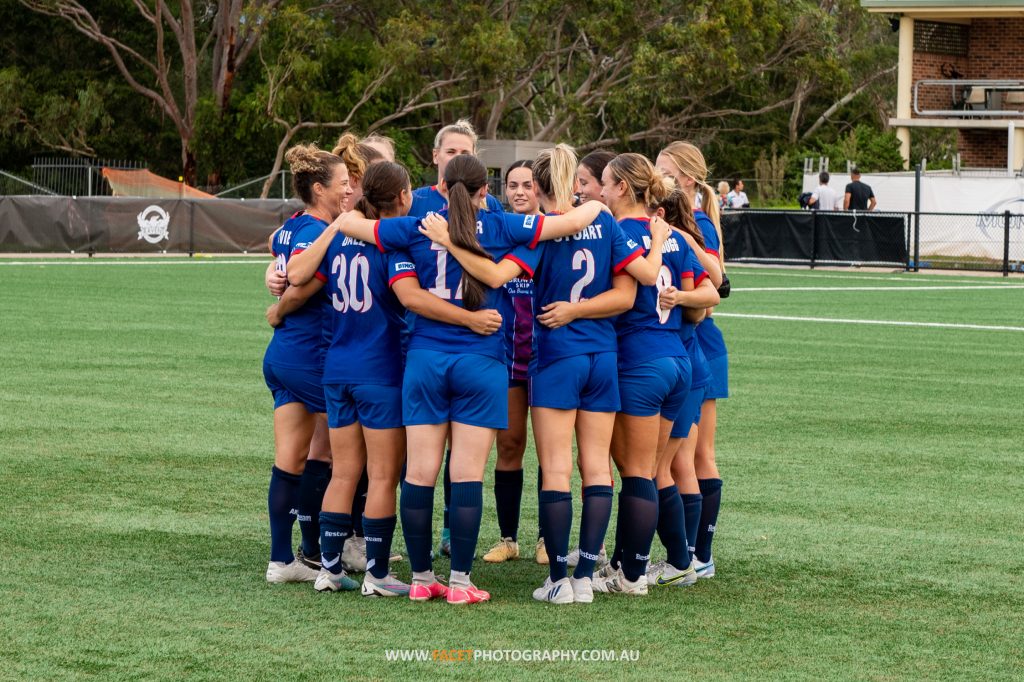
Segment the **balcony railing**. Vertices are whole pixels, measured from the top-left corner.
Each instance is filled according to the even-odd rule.
[[[952,79],[925,79],[914,82],[913,92],[913,110],[916,116],[966,117],[1024,117],[1024,80]]]

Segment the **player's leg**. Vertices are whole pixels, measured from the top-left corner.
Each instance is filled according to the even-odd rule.
[[[527,433],[526,421],[528,412],[526,386],[517,385],[509,388],[508,394],[509,414],[508,420],[509,428],[497,432],[497,459],[494,478],[494,493],[500,536],[500,541],[482,557],[486,562],[497,563],[519,558],[518,534],[523,486],[523,459],[526,447]]]
[[[299,487],[315,425],[315,417],[301,402],[285,402],[274,409],[275,462],[272,468],[268,492],[268,513],[270,522],[271,552],[266,577],[269,583],[314,580],[317,572],[296,561],[292,549],[292,531],[297,511]]]
[[[298,512],[297,519],[299,523],[302,541],[297,557],[302,563],[316,570],[320,570],[319,525],[319,516],[322,506],[322,499],[331,478],[331,452],[326,414],[318,414],[306,464],[300,482],[297,508]]]
[[[578,454],[577,460],[582,479],[582,507],[579,537],[579,558],[573,573],[574,594],[577,601],[585,603],[593,599],[592,581],[593,573],[601,552],[611,515],[613,490],[609,483],[611,479],[609,456],[615,413],[578,410],[575,426]]]
[[[402,486],[399,509],[412,573],[412,583],[409,595],[415,601],[422,601],[446,595],[447,590],[436,581],[432,568],[432,528],[434,495],[438,474],[442,468],[448,431],[448,423],[410,425],[406,427],[407,447],[406,474]]]
[[[346,411],[350,418],[339,419],[335,403],[331,396],[332,385],[327,387],[331,445],[333,456],[332,477],[324,496],[320,517],[321,535],[321,570],[314,587],[319,591],[353,590],[359,585],[345,573],[363,567],[345,566],[342,556],[346,541],[350,539],[353,533],[352,502],[359,479],[366,463],[366,451],[361,429],[355,418],[354,410]]]
[[[536,406],[532,410],[535,443],[543,476],[542,487],[538,501],[538,513],[544,533],[545,546],[549,557],[549,576],[543,585],[533,593],[538,600],[561,604],[574,602],[571,584],[567,581],[568,563],[568,554],[573,515],[571,490],[572,458],[572,437],[576,414],[576,409],[557,409]]]
[[[702,577],[712,577],[714,573],[714,566],[712,558],[712,542],[717,524],[721,499],[722,482],[715,458],[715,436],[717,425],[717,401],[712,399],[704,402],[702,406],[695,453],[695,470],[702,499],[702,505],[694,552],[698,574]]]

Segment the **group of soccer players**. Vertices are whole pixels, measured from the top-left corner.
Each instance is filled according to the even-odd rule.
[[[711,550],[722,486],[715,462],[716,399],[728,397],[727,352],[711,312],[727,292],[717,205],[700,149],[682,141],[670,144],[652,161],[636,153],[593,152],[579,161],[571,148],[560,144],[510,168],[504,180],[509,213],[487,191],[487,170],[475,155],[477,136],[467,121],[441,128],[433,146],[439,184],[414,191],[387,138],[343,135],[331,153],[306,144],[287,152],[296,193],[306,206],[272,234],[266,285],[279,299],[265,313],[274,333],[264,359],[264,376],[274,398],[275,459],[268,495],[271,537],[268,582],[311,581],[318,592],[361,589],[351,575],[363,571],[362,594],[466,604],[485,602],[491,595],[470,581],[484,505],[482,484],[490,451],[497,440],[494,492],[501,539],[482,558],[495,564],[520,558],[518,537],[528,414],[539,461],[537,562],[548,565],[549,575],[532,596],[548,603],[593,602],[594,592],[646,595],[650,586],[685,586],[715,574]],[[434,491],[443,470],[445,523],[438,549],[452,560],[447,585],[434,574]],[[392,543],[399,513],[411,572],[408,584],[392,573]],[[577,548],[571,551],[573,440],[583,490]],[[615,484],[620,488],[612,553],[604,550]],[[650,562],[655,535],[664,547],[665,560]],[[297,518],[303,540],[297,552],[292,552],[292,527]]]

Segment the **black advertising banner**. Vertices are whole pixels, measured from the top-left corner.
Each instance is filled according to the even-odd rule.
[[[908,262],[907,233],[907,215],[841,212],[743,210],[726,212],[721,216],[726,259],[736,261],[791,263],[881,264],[902,265]]]
[[[212,253],[266,251],[268,236],[302,205],[297,202],[277,200],[177,199],[147,199],[100,197],[85,198],[26,196],[2,196],[0,200],[0,252],[15,253],[47,252],[170,253],[208,252]]]

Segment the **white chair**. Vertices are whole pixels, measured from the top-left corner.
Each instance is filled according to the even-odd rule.
[[[964,103],[967,108],[974,109],[983,109],[987,108],[987,93],[985,88],[976,86],[969,87]]]
[[[1005,92],[1002,102],[1004,106],[1007,106],[1017,108],[1024,106],[1024,91],[1020,90],[1013,90]]]

